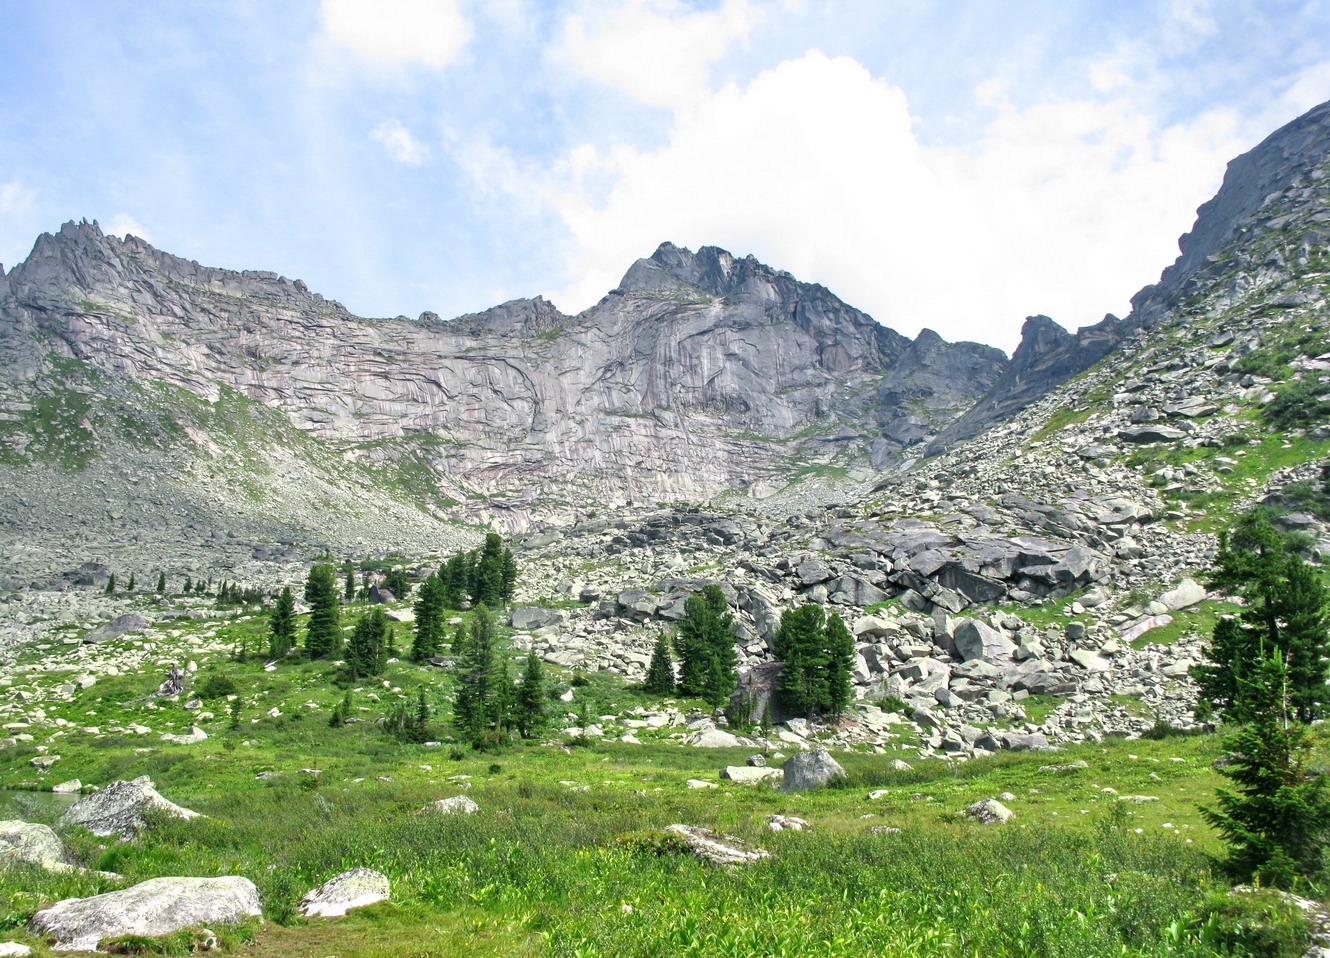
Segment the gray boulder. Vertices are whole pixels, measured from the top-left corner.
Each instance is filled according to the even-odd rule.
[[[770,779],[779,775],[779,770],[767,767],[735,766],[727,766],[721,769],[719,776],[722,779],[742,784],[752,783]]]
[[[142,631],[149,626],[148,620],[138,613],[129,613],[120,616],[86,633],[81,640],[86,644],[98,644],[128,633]]]
[[[123,838],[131,837],[146,827],[145,811],[187,819],[198,817],[197,813],[174,804],[163,797],[156,791],[151,780],[145,776],[131,781],[113,782],[100,791],[81,799],[64,812],[60,820],[61,827],[81,827],[99,836],[116,835]]]
[[[983,660],[989,662],[1009,662],[1018,648],[1005,633],[976,620],[964,619],[956,626],[953,641],[956,653],[963,661]]]
[[[1206,597],[1206,589],[1191,578],[1184,578],[1174,588],[1167,591],[1160,596],[1160,601],[1171,611],[1176,611],[1187,608],[1200,602]]]
[[[340,917],[350,910],[390,899],[389,879],[380,872],[365,868],[355,868],[338,875],[303,896],[299,907],[300,913],[306,917]]]
[[[472,814],[479,811],[479,805],[468,797],[460,795],[444,799],[438,800],[420,809],[418,813],[455,814]]]
[[[74,864],[60,839],[49,826],[12,820],[0,822],[0,866],[14,860],[40,865],[44,867],[69,868]]]
[[[1014,813],[999,801],[995,799],[984,799],[970,806],[965,813],[967,817],[982,824],[990,824],[1005,823],[1013,817]]]
[[[821,788],[834,778],[846,776],[845,770],[834,760],[826,749],[815,749],[810,751],[794,754],[785,764],[782,791],[788,792]]]
[[[562,612],[540,607],[522,606],[514,609],[510,618],[510,623],[514,629],[521,631],[529,631],[551,625],[560,624],[565,620]]]
[[[158,937],[192,926],[238,923],[261,914],[257,890],[252,882],[243,877],[228,876],[216,878],[172,877],[152,879],[126,889],[83,899],[66,899],[38,912],[31,920],[29,929],[33,934],[55,938],[55,950],[94,951],[103,938],[130,935]]]

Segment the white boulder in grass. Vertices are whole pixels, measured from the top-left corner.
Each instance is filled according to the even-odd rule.
[[[218,878],[170,877],[152,879],[126,889],[83,899],[66,899],[37,912],[28,925],[31,933],[56,939],[52,950],[71,951],[94,951],[103,938],[130,935],[157,937],[195,926],[238,923],[261,914],[257,890],[252,882],[243,877],[227,876]]]
[[[132,837],[147,826],[144,812],[154,812],[184,819],[199,817],[199,813],[176,805],[163,797],[156,791],[150,778],[145,776],[129,781],[116,781],[97,792],[82,798],[67,809],[59,821],[62,827],[81,827],[99,836],[116,835],[123,838]]]
[[[472,814],[479,811],[479,805],[471,799],[465,796],[460,795],[449,798],[438,800],[419,809],[419,814],[433,813],[438,814]]]
[[[366,868],[355,868],[336,876],[305,895],[302,899],[299,907],[300,913],[306,917],[339,917],[345,915],[347,911],[390,899],[389,879],[380,872]]]

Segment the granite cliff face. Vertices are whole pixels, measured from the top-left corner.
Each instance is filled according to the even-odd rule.
[[[667,244],[630,267],[620,286],[580,316],[565,316],[543,299],[519,300],[446,322],[429,313],[418,319],[360,319],[297,282],[267,272],[213,270],[159,251],[140,240],[104,236],[95,224],[69,224],[39,239],[31,256],[8,274],[0,305],[0,336],[10,393],[42,389],[57,361],[73,361],[92,373],[159,392],[173,386],[211,404],[233,396],[279,412],[293,427],[342,454],[368,463],[398,466],[408,458],[424,472],[422,490],[435,500],[479,501],[508,513],[513,524],[592,502],[610,506],[630,500],[699,499],[727,489],[776,489],[797,473],[891,462],[906,448],[924,443],[989,390],[1007,365],[1000,351],[973,343],[947,344],[930,331],[911,342],[815,285],[710,246],[694,252]],[[192,436],[205,448],[214,437]]]

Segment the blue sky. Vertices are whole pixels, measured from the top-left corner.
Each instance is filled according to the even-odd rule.
[[[26,255],[38,233],[83,216],[212,266],[277,270],[367,316],[457,314],[540,293],[571,313],[591,305],[658,242],[721,246],[815,281],[909,336],[923,327],[1012,349],[1025,315],[1042,312],[1073,328],[1117,312],[1176,255],[1176,239],[1220,182],[1226,161],[1330,95],[1330,2],[842,0],[285,0],[281,3],[141,0],[8,0],[0,8],[0,261],[11,266]]]

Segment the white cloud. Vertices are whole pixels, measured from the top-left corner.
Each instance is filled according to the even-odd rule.
[[[0,215],[14,215],[30,207],[35,197],[35,193],[31,190],[24,187],[16,180],[0,185]]]
[[[630,97],[653,106],[676,108],[691,104],[707,94],[709,66],[734,43],[745,39],[761,17],[748,0],[728,0],[712,12],[690,12],[677,0],[628,0],[606,17],[574,14],[564,22],[562,57],[591,78],[616,88]]]
[[[148,242],[152,242],[151,236],[143,225],[133,217],[125,213],[121,212],[113,215],[106,229],[107,234],[123,237],[127,235],[132,234]]]
[[[422,163],[428,156],[428,151],[397,118],[392,118],[382,123],[371,132],[372,137],[384,146],[389,155],[399,162],[415,165]]]
[[[471,35],[470,24],[462,15],[455,0],[322,0],[321,13],[324,29],[331,38],[369,59],[389,63],[419,63],[436,68],[444,67],[456,57]]]
[[[551,176],[532,171],[517,188],[540,192],[562,218],[575,240],[567,271],[575,279],[556,299],[565,310],[587,307],[617,283],[627,265],[665,239],[691,246],[718,244],[827,286],[841,297],[908,335],[928,326],[950,339],[974,339],[1012,348],[1024,315],[1041,311],[1072,327],[1097,321],[1107,310],[1125,314],[1130,296],[1177,256],[1176,237],[1190,227],[1196,207],[1214,192],[1227,160],[1239,150],[1232,117],[1216,112],[1167,128],[1121,101],[1061,102],[1002,112],[970,149],[924,147],[916,140],[906,95],[850,59],[813,52],[761,74],[745,87],[727,86],[678,114],[669,141],[656,150],[577,148]]]

